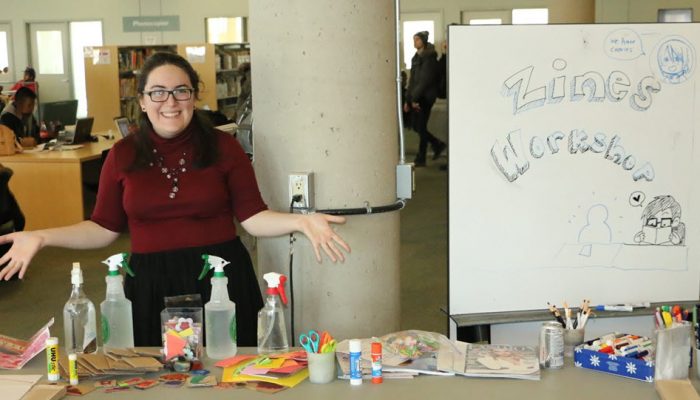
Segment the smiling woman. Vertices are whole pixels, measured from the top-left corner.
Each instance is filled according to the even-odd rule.
[[[220,257],[236,267],[227,269],[229,298],[237,304],[236,322],[238,345],[256,346],[257,311],[262,307],[262,299],[250,256],[238,237],[234,217],[251,234],[257,236],[280,236],[296,231],[304,233],[313,245],[319,262],[322,250],[333,261],[345,259],[342,250],[349,251],[349,247],[330,227],[329,223],[343,223],[345,218],[320,214],[306,215],[280,213],[268,210],[259,191],[251,163],[235,138],[212,127],[207,118],[195,110],[194,103],[199,93],[199,76],[184,58],[172,53],[156,53],[145,62],[138,83],[139,102],[142,112],[138,131],[117,142],[111,150],[102,168],[96,205],[91,219],[72,226],[40,231],[15,233],[0,237],[0,244],[13,242],[12,248],[0,260],[0,265],[9,262],[0,272],[0,279],[8,279],[16,273],[23,277],[29,263],[39,249],[45,246],[76,248],[95,248],[107,246],[123,231],[130,231],[132,253],[129,263],[136,276],[125,276],[125,294],[133,303],[134,343],[138,346],[157,346],[161,344],[160,316],[165,296],[199,293],[204,300],[211,297],[211,286],[206,280],[197,280],[204,254]]]

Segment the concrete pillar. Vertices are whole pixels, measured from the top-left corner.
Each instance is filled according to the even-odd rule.
[[[398,148],[395,88],[394,3],[390,0],[364,0],[334,2],[325,0],[280,1],[272,0],[250,0],[250,26],[254,121],[255,169],[263,196],[269,206],[277,210],[288,210],[288,175],[293,172],[310,171],[315,172],[315,204],[317,209],[364,207],[366,202],[373,206],[392,204],[395,200],[395,166],[398,161]],[[393,332],[399,329],[399,213],[389,213],[349,217],[345,226],[338,226],[337,230],[353,249],[345,263],[334,264],[325,258],[321,265],[315,261],[310,243],[300,234],[294,248],[295,336],[312,328],[328,330],[338,338],[365,337]],[[270,271],[288,272],[289,246],[286,238],[260,239],[258,250],[259,274]]]

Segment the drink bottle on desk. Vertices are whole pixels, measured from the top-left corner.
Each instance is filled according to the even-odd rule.
[[[264,275],[263,277],[268,284],[266,301],[264,306],[258,314],[258,326],[257,330],[258,338],[258,354],[284,353],[289,350],[286,327],[282,303],[287,304],[286,294],[284,290],[284,284],[287,278],[281,274],[272,272]]]
[[[123,278],[119,271],[119,267],[124,268],[127,273],[133,277],[133,271],[130,269],[126,260],[127,253],[120,253],[112,256],[102,262],[108,266],[108,274],[105,279],[107,284],[106,287],[106,299],[100,304],[101,316],[102,340],[104,349],[111,348],[130,348],[134,347],[133,323],[132,314],[132,302],[125,297],[123,285]]]
[[[88,299],[82,289],[83,279],[81,268],[79,263],[75,262],[72,267],[71,276],[72,291],[69,299],[65,305],[63,310],[64,320],[65,346],[67,354],[74,353],[93,353],[97,351],[96,330],[96,321],[94,304]]]
[[[210,301],[204,305],[205,313],[205,328],[206,352],[208,357],[214,359],[223,359],[236,355],[237,351],[236,316],[235,303],[229,299],[227,287],[228,279],[225,275],[223,268],[230,263],[219,257],[211,255],[202,255],[204,262],[204,267],[198,279],[202,280],[210,269],[214,269],[214,273],[211,279],[212,288]]]

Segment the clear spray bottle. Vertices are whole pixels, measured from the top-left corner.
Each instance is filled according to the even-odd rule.
[[[268,285],[266,302],[263,308],[258,312],[258,326],[257,330],[258,340],[258,354],[266,354],[287,352],[289,348],[285,321],[283,307],[279,299],[286,305],[287,301],[284,285],[287,278],[282,274],[271,272],[263,276]]]
[[[134,275],[127,262],[127,253],[119,253],[111,256],[102,262],[108,266],[108,274],[105,279],[106,283],[106,299],[100,304],[101,316],[101,322],[102,340],[104,349],[113,348],[134,348],[134,343],[132,309],[132,302],[125,297],[123,285],[123,278],[118,269],[123,268],[132,278]]]
[[[66,303],[63,310],[65,339],[65,346],[67,354],[74,353],[93,353],[97,351],[95,306],[88,298],[82,290],[83,278],[80,263],[74,262],[72,267],[71,276],[72,291],[69,299]]]
[[[202,280],[210,269],[215,270],[211,280],[212,288],[210,301],[205,304],[205,326],[206,352],[208,357],[214,359],[222,359],[235,356],[237,351],[236,314],[235,303],[229,299],[227,286],[228,280],[222,269],[231,262],[212,255],[202,255],[204,266],[198,280]]]

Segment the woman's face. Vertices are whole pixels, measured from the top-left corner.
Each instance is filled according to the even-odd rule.
[[[195,96],[193,92],[188,100],[176,100],[172,93],[167,94],[167,99],[163,102],[154,102],[147,93],[160,90],[169,91],[176,89],[192,89],[192,85],[187,73],[175,65],[165,64],[152,70],[147,78],[144,93],[140,98],[140,102],[153,126],[155,133],[164,138],[172,138],[177,136],[188,126],[192,119],[194,111]]]

